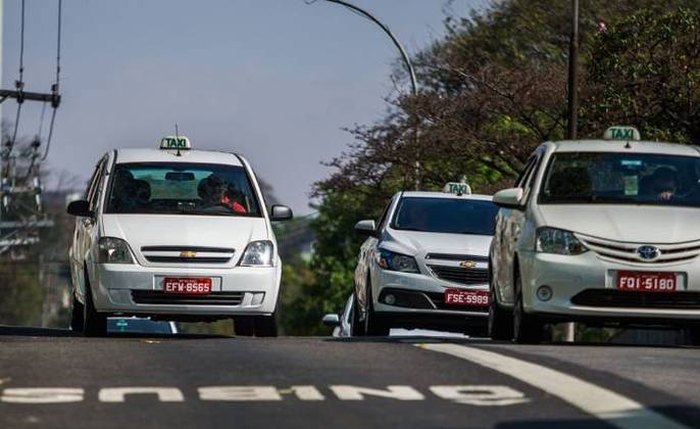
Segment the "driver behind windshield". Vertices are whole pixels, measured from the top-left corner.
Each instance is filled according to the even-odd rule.
[[[239,201],[241,193],[236,191],[235,188],[217,175],[213,174],[201,180],[198,186],[198,195],[200,196],[202,205],[206,208],[211,207],[223,206],[228,208],[237,213],[245,214],[247,211],[244,205]]]

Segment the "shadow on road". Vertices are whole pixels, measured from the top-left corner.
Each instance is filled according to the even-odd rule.
[[[14,326],[4,326],[0,325],[0,336],[17,337],[25,336],[30,337],[84,337],[81,333],[76,332],[66,329]],[[110,332],[105,338],[133,338],[156,339],[174,339],[178,340],[185,339],[210,339],[217,338],[221,339],[234,338],[229,336],[209,334],[156,334],[136,333]]]

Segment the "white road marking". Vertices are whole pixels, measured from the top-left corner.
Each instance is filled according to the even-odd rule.
[[[461,386],[432,386],[429,388],[431,392],[440,398],[452,401],[459,404],[463,404],[481,406],[503,406],[520,404],[530,402],[522,392],[506,386],[492,385],[463,385]]]
[[[200,387],[198,390],[201,400],[210,401],[281,401],[282,397],[278,391],[274,386],[209,386],[207,387]]]
[[[326,400],[324,396],[315,386],[309,385],[304,385],[302,386],[292,386],[288,389],[278,389],[278,392],[283,395],[286,394],[294,394],[299,400],[306,401],[321,401]]]
[[[334,385],[329,387],[340,400],[363,400],[365,396],[371,396],[401,400],[413,401],[426,399],[423,395],[419,392],[410,386],[387,386],[386,390],[377,389],[354,386],[346,385]]]
[[[157,395],[159,401],[164,402],[184,402],[184,397],[182,393],[179,389],[170,387],[119,387],[117,388],[103,388],[100,390],[98,395],[99,401],[104,402],[116,403],[125,402],[125,395],[146,394]]]
[[[28,404],[49,404],[62,403],[79,402],[83,401],[84,395],[84,389],[80,388],[7,388],[2,391],[2,396],[0,396],[0,402]]]
[[[427,350],[448,354],[496,371],[522,381],[555,396],[579,409],[612,425],[622,429],[687,429],[687,427],[656,412],[633,400],[609,390],[578,378],[547,367],[485,350],[453,344],[417,344],[417,346]]]

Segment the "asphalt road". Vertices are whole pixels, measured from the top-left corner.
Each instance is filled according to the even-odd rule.
[[[94,339],[79,337],[65,331],[0,327],[0,428],[252,428],[256,427],[461,428],[700,428],[700,348],[552,344],[539,346],[525,346],[467,339],[414,337],[355,339],[315,338],[283,338],[271,339],[182,336],[173,337],[119,336]]]

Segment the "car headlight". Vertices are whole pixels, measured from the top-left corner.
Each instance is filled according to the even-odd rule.
[[[103,237],[99,239],[98,246],[98,263],[123,264],[134,264],[134,260],[131,251],[127,242],[121,239],[112,237]]]
[[[419,273],[419,270],[416,261],[413,257],[389,251],[384,249],[380,249],[379,252],[378,265],[383,269],[408,273]]]
[[[560,229],[547,227],[542,227],[537,230],[536,247],[537,252],[565,255],[578,255],[584,253],[588,250],[575,236],[572,232]]]
[[[239,264],[241,266],[270,267],[273,266],[273,242],[266,240],[254,241],[249,243],[243,255]]]

